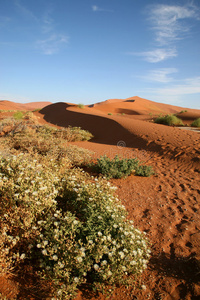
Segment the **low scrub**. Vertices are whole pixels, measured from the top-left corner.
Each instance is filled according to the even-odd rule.
[[[192,122],[191,126],[194,127],[200,127],[200,118],[198,118]]]
[[[91,156],[92,152],[86,149],[81,148],[74,145],[70,145],[68,142],[74,141],[89,140],[92,136],[89,132],[82,129],[78,127],[58,128],[42,125],[40,125],[32,120],[17,121],[12,118],[3,120],[0,126],[0,134],[4,134],[1,140],[1,144],[7,149],[14,154],[18,152],[28,153],[34,155],[38,154],[39,155],[48,157],[50,159],[55,159],[58,163],[63,164],[69,167],[74,165],[79,166],[87,163],[91,160]]]
[[[52,283],[52,292],[50,296],[59,299],[69,299],[74,296],[79,286],[84,283],[90,283],[95,289],[99,289],[106,285],[125,284],[132,283],[142,271],[146,269],[150,255],[149,244],[145,235],[133,226],[133,222],[126,220],[127,211],[115,195],[115,188],[104,179],[92,178],[81,170],[77,169],[70,170],[65,168],[61,170],[55,160],[38,161],[37,156],[25,154],[1,156],[0,165],[0,193],[1,197],[0,218],[0,265],[1,273],[14,272],[25,265],[31,265],[35,274]],[[130,274],[135,276],[126,276]]]
[[[30,113],[25,116],[25,120],[21,121],[19,121],[13,118],[4,119],[0,124],[0,134],[4,133],[5,131],[8,136],[8,134],[13,136],[17,134],[26,135],[28,135],[40,137],[47,139],[52,136],[56,138],[61,138],[66,140],[69,142],[89,140],[94,136],[89,132],[80,128],[81,127],[72,127],[70,126],[66,128],[62,127],[61,128],[57,128],[52,126],[42,125],[38,124],[37,120],[33,117],[32,117]]]
[[[154,122],[160,124],[162,124],[170,126],[182,126],[184,125],[181,119],[177,117],[174,115],[167,115],[165,116],[161,116],[157,118],[156,118]]]
[[[18,111],[14,113],[13,116],[15,120],[19,120],[23,119],[24,115],[24,113],[20,111]]]
[[[81,103],[80,102],[77,106],[82,109],[86,108],[85,107],[85,105]]]
[[[120,178],[128,176],[131,174],[134,174],[140,176],[146,176],[146,177],[151,175],[154,173],[152,168],[151,166],[141,165],[138,159],[134,158],[135,159],[121,159],[117,156],[116,155],[114,159],[111,159],[106,156],[103,156],[98,159],[96,163],[92,163],[88,166],[95,172],[100,173],[108,178]]]

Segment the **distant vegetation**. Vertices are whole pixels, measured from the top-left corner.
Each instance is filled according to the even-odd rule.
[[[184,125],[181,119],[177,117],[174,115],[167,115],[165,116],[161,116],[157,118],[156,118],[154,122],[160,124],[162,124],[170,126],[182,126]]]
[[[180,113],[184,113],[188,111],[187,110],[184,110],[180,111]]]
[[[200,118],[198,118],[192,122],[191,126],[194,127],[200,127]]]
[[[42,110],[41,109],[41,108],[37,108],[32,111],[35,112]]]
[[[80,102],[77,106],[82,109],[85,108],[85,105],[81,103]]]
[[[153,170],[151,166],[142,165],[140,164],[138,159],[121,159],[117,156],[116,155],[114,159],[111,159],[106,156],[103,156],[98,159],[96,163],[93,163],[89,165],[92,169],[94,171],[98,173],[100,173],[108,178],[120,178],[128,176],[131,174],[148,177],[149,176],[153,174],[154,174]]]
[[[20,120],[24,117],[24,113],[20,111],[18,111],[13,114],[14,119],[19,120]]]

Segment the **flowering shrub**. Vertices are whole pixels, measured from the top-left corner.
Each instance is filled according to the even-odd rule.
[[[23,263],[29,263],[35,267],[35,271],[43,278],[50,280],[54,283],[53,294],[59,299],[68,299],[74,295],[79,285],[88,282],[97,288],[101,285],[106,284],[126,283],[127,275],[132,274],[136,276],[146,268],[150,254],[149,244],[144,234],[134,227],[132,221],[126,220],[127,211],[115,195],[115,188],[103,178],[98,179],[91,177],[80,169],[60,169],[54,160],[43,163],[26,154],[15,156],[2,157],[0,163],[0,192],[2,205],[0,209],[0,234],[1,238],[0,249],[1,272],[7,272]]]

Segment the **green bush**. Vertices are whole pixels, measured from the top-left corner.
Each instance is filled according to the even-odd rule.
[[[149,244],[144,234],[134,227],[132,221],[126,220],[126,209],[114,195],[115,189],[106,180],[93,178],[79,169],[73,170],[60,169],[54,160],[49,160],[44,163],[29,155],[21,154],[17,156],[0,157],[0,193],[1,197],[0,218],[0,266],[1,272],[14,272],[15,268],[23,268],[23,264],[32,265],[33,271],[42,278],[52,282],[52,294],[58,299],[70,299],[82,283],[89,283],[98,289],[106,284],[113,285],[120,283],[127,284],[127,279],[132,283],[147,266],[150,255]],[[130,273],[135,276],[127,277]]]
[[[194,127],[200,127],[200,118],[198,118],[192,122],[191,126]]]
[[[141,165],[137,167],[135,173],[135,175],[139,176],[148,177],[154,174],[155,174],[153,168],[151,166]]]
[[[155,123],[162,124],[170,126],[176,125],[174,126],[180,126],[184,125],[181,119],[180,119],[174,115],[168,115],[164,116],[161,116],[155,119]]]
[[[14,113],[13,116],[15,120],[21,120],[24,116],[23,112],[19,111],[18,111]]]
[[[132,173],[136,175],[143,176],[149,176],[154,173],[153,172],[152,168],[147,166],[139,165],[139,160],[135,158],[133,159],[121,159],[116,155],[114,159],[111,159],[106,156],[103,156],[98,159],[96,163],[93,163],[88,166],[93,169],[95,172],[100,173],[108,178],[120,178],[128,176]]]
[[[85,108],[85,105],[81,103],[80,102],[77,106],[82,109]]]

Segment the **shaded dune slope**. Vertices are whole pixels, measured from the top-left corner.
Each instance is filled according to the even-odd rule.
[[[130,132],[122,126],[116,121],[110,118],[104,116],[100,116],[95,114],[90,113],[83,113],[79,111],[72,111],[67,109],[71,107],[68,103],[57,103],[48,106],[43,109],[39,112],[44,115],[44,119],[49,122],[55,125],[62,126],[75,126],[90,131],[94,135],[93,142],[101,143],[105,144],[116,145],[121,140],[127,141],[127,146],[132,148],[135,144],[139,147],[145,147],[145,141],[141,138],[137,136]]]
[[[144,121],[126,118],[122,116],[106,116],[102,114],[98,115],[95,108],[88,108],[81,110],[66,103],[57,103],[45,107],[39,112],[44,115],[45,120],[55,125],[62,126],[77,126],[89,131],[94,135],[92,142],[111,145],[117,145],[119,141],[123,141],[126,147],[142,149],[158,152],[161,154],[169,155],[172,157],[177,157],[187,159],[191,159],[199,161],[200,157],[200,153],[199,134],[192,132],[182,130],[178,128],[170,127],[158,124],[155,124]]]

